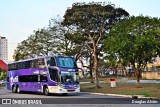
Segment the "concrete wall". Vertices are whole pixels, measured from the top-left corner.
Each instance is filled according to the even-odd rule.
[[[160,79],[160,71],[146,71],[142,72],[142,78],[149,79]]]

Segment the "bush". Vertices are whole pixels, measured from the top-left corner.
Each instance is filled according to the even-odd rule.
[[[0,80],[1,80],[5,79],[7,75],[6,73],[7,72],[1,69],[3,68],[0,68],[0,72],[1,76],[0,74]]]

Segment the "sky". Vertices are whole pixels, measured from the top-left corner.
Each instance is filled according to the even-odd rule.
[[[58,14],[62,18],[64,14],[68,7],[72,7],[72,4],[76,2],[86,2],[86,3],[94,1],[95,2],[110,2],[116,5],[114,6],[116,7],[120,7],[128,11],[131,16],[133,15],[136,16],[143,14],[144,16],[159,17],[160,19],[160,0],[0,0],[0,36],[6,37],[8,40],[8,57],[9,61],[13,61],[13,57],[14,51],[19,43],[24,40],[28,38],[33,32],[35,30],[42,29],[40,28],[48,27],[50,19],[55,18],[56,18]]]

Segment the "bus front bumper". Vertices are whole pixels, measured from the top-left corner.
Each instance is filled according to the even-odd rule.
[[[48,86],[49,92],[50,93],[79,93],[80,91],[80,87],[79,87],[75,89],[66,89],[62,88],[59,86]]]

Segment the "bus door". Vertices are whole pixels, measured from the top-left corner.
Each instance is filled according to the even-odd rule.
[[[38,75],[38,78],[37,89],[36,89],[38,92],[41,91],[41,86],[42,88],[41,83],[41,75]]]
[[[7,89],[12,90],[13,79],[12,72],[7,72]]]

